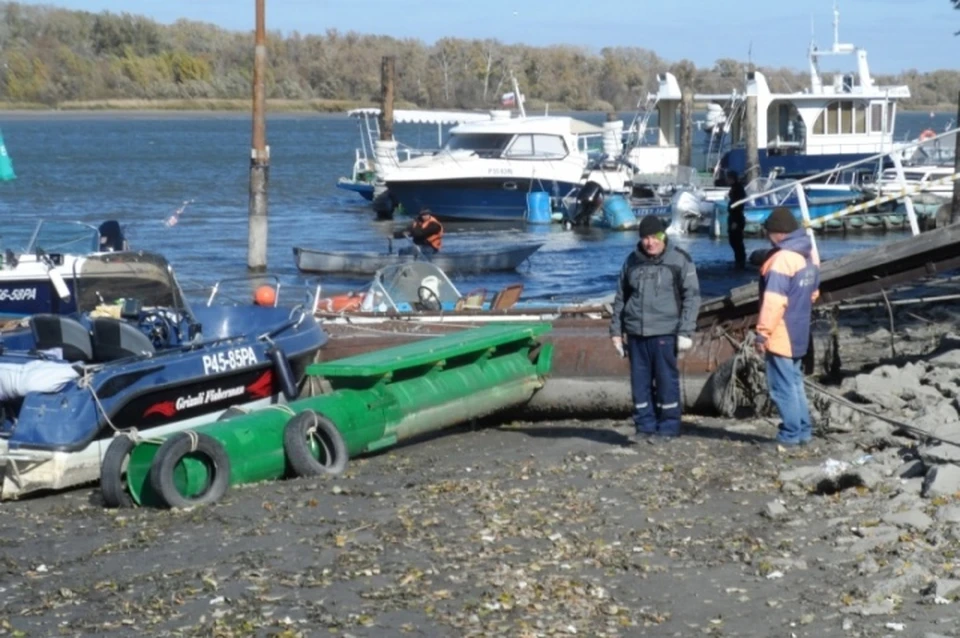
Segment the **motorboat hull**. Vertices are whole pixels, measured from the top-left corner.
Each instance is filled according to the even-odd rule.
[[[515,270],[544,244],[538,243],[532,243],[503,247],[499,249],[471,252],[451,252],[443,251],[434,255],[361,252],[321,251],[300,247],[293,248],[295,262],[299,271],[309,273],[337,273],[372,274],[387,266],[421,260],[430,261],[445,271],[467,274],[486,272]]]
[[[408,215],[413,215],[425,208],[429,209],[440,220],[480,221],[524,221],[527,210],[527,194],[536,191],[547,191],[553,196],[562,197],[578,187],[578,183],[506,176],[502,177],[493,176],[485,178],[409,181],[392,181],[387,178],[387,187],[394,198]]]

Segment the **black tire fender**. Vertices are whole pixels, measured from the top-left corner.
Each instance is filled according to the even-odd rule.
[[[286,457],[294,476],[305,477],[324,475],[340,475],[345,469],[349,459],[346,445],[340,432],[328,418],[312,410],[306,410],[291,418],[285,426],[283,438]],[[321,459],[316,458],[312,452],[310,443],[314,439],[321,448]]]
[[[149,480],[152,489],[169,508],[184,508],[213,503],[220,499],[228,490],[230,478],[230,459],[221,443],[207,434],[185,431],[176,433],[165,440],[158,450],[150,467]],[[191,454],[202,457],[207,465],[212,478],[204,491],[194,497],[181,495],[174,482],[174,469],[183,458]]]
[[[123,477],[124,471],[124,465],[136,444],[129,436],[121,434],[114,437],[109,445],[101,463],[100,472],[100,488],[104,506],[108,508],[131,508],[136,505],[127,490]]]

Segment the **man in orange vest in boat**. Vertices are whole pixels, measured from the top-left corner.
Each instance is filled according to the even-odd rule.
[[[434,217],[429,209],[423,208],[419,213],[416,218],[406,229],[394,233],[395,238],[409,237],[424,255],[431,255],[440,251],[442,243],[443,228],[439,221]],[[408,254],[417,251],[413,248],[399,249],[399,254]]]

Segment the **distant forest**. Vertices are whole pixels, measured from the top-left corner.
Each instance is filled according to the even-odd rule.
[[[398,103],[427,108],[490,108],[509,89],[509,72],[515,72],[530,109],[549,104],[552,110],[631,110],[647,92],[656,90],[655,73],[668,70],[674,73],[682,85],[699,92],[724,93],[742,87],[746,63],[731,59],[720,59],[710,68],[697,68],[690,60],[668,61],[641,47],[606,47],[598,54],[582,46],[567,45],[540,47],[504,44],[496,40],[444,38],[430,46],[419,40],[329,30],[319,35],[268,33],[268,97],[275,101],[318,110],[338,110],[350,106],[376,104],[380,94],[381,56],[396,55]],[[9,2],[0,4],[0,102],[7,106],[64,108],[113,105],[111,101],[126,101],[129,108],[149,108],[163,101],[186,107],[208,104],[207,108],[241,107],[250,100],[253,50],[252,32],[231,32],[210,24],[181,20],[169,26],[133,14],[91,13]],[[943,69],[923,74],[912,68],[897,75],[877,76],[880,83],[909,85],[913,96],[904,107],[930,109],[954,108],[960,81],[960,71]],[[806,70],[761,67],[775,91],[797,91],[808,85]],[[238,10],[248,10],[253,24],[253,2],[238,3]],[[804,62],[804,51],[797,51],[798,67]]]

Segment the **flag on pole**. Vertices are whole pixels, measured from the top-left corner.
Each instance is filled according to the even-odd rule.
[[[501,100],[501,104],[504,106],[516,106],[516,94],[513,92],[509,92],[502,95]]]

